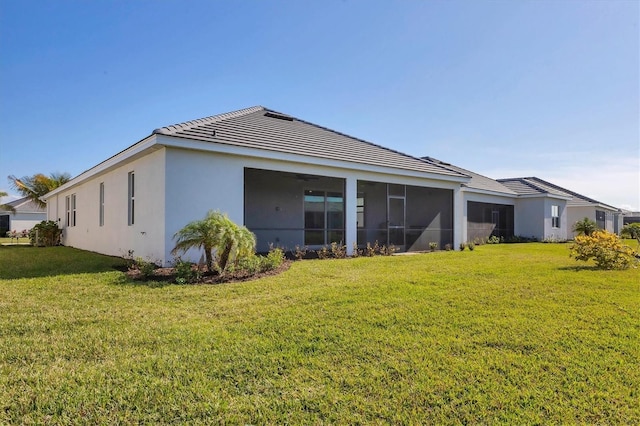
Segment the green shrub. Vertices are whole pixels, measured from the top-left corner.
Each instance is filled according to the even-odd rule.
[[[579,261],[585,261],[594,260],[598,269],[627,269],[633,264],[638,262],[635,257],[636,253],[630,247],[623,244],[617,235],[603,230],[593,231],[590,235],[577,235],[574,241],[570,248],[570,255]]]
[[[250,256],[246,256],[238,260],[235,264],[230,267],[229,271],[232,272],[244,271],[248,275],[254,275],[262,271],[262,257],[255,255]]]
[[[624,226],[621,231],[621,236],[624,238],[630,238],[635,239],[640,238],[640,223],[631,223]]]
[[[446,246],[444,247],[445,251],[451,251],[452,249],[452,245],[448,243],[444,245]]]
[[[266,257],[263,257],[262,264],[262,270],[265,271],[277,269],[279,267],[284,263],[285,259],[284,253],[282,249],[278,248],[274,248],[272,247]]]
[[[429,247],[431,251],[436,251],[434,250],[438,249],[438,243],[436,242],[430,242],[429,245]]]
[[[297,260],[301,260],[306,257],[308,250],[309,249],[305,246],[301,247],[298,245],[296,245],[295,248],[294,252],[294,256],[296,259]]]
[[[317,250],[316,252],[318,256],[319,259],[325,259],[329,258],[330,254],[329,248],[326,246],[322,246],[321,249]]]
[[[339,244],[335,242],[332,242],[331,245],[330,252],[331,250],[331,255],[335,258],[346,258],[346,246],[341,243]]]
[[[492,236],[490,236],[487,240],[487,244],[499,244],[501,241],[502,240],[498,237],[494,235]]]
[[[576,222],[573,226],[572,230],[579,235],[584,235],[588,236],[597,230],[597,226],[596,222],[586,217],[581,220]]]
[[[460,243],[459,246],[460,251],[464,251],[467,246],[465,243]]]
[[[34,226],[29,233],[29,237],[32,245],[37,246],[44,246],[46,247],[58,245],[60,242],[60,238],[62,234],[62,230],[58,226],[56,222],[52,221],[42,221]]]
[[[145,260],[139,256],[135,260],[135,269],[139,270],[142,277],[146,279],[151,278],[154,274],[155,270],[158,266],[150,260]]]
[[[469,242],[468,241],[467,246],[470,251],[473,251],[475,248],[476,244],[473,242]]]
[[[202,274],[199,268],[195,267],[193,263],[177,258],[174,262],[175,283],[180,284],[186,284],[198,282],[202,278]]]

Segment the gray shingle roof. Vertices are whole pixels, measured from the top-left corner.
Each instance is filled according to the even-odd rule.
[[[487,177],[476,173],[431,157],[421,157],[424,161],[444,167],[466,175],[472,179],[464,185],[467,187],[487,191],[502,193],[506,195],[514,196],[518,194],[506,186],[493,179]]]
[[[498,179],[499,182],[512,189],[520,195],[552,194],[571,198],[567,203],[568,206],[592,206],[597,205],[615,210],[619,210],[614,207],[564,188],[536,177],[524,177],[520,178]]]
[[[35,202],[27,197],[24,197],[4,204],[6,204],[14,208],[18,212],[36,212],[43,213],[46,211],[45,208],[39,205]],[[1,209],[0,209],[0,211],[6,211]]]
[[[292,154],[371,165],[380,166],[453,177],[466,177],[464,173],[432,163],[426,162],[414,157],[284,114],[259,106],[172,125],[157,129],[152,133],[213,143],[253,148]]]

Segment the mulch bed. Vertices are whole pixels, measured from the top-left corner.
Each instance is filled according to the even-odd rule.
[[[216,273],[204,272],[201,280],[192,284],[217,284],[248,281],[265,277],[277,275],[289,269],[291,265],[292,261],[286,259],[281,266],[275,269],[269,271],[253,274],[248,274],[244,271],[228,272],[222,275]],[[127,269],[125,273],[127,277],[135,281],[151,281],[172,282],[176,281],[175,268],[156,268],[151,277],[144,277],[140,271],[136,269]]]

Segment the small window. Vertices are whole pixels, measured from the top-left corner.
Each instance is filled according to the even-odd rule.
[[[70,196],[66,196],[65,199],[65,224],[67,227],[71,225],[71,220],[70,201]]]
[[[71,208],[72,212],[71,219],[71,226],[75,227],[76,225],[76,194],[72,194],[71,197]]]
[[[135,221],[135,175],[133,171],[128,173],[128,225],[134,225]]]
[[[552,227],[555,228],[560,228],[559,205],[552,205],[551,207]]]
[[[104,184],[102,181],[99,186],[99,226],[104,226]]]

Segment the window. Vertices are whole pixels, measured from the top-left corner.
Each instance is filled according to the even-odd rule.
[[[128,173],[128,225],[134,225],[135,221],[135,175],[133,171]]]
[[[322,245],[331,243],[344,241],[344,202],[343,193],[306,190],[304,192],[304,202],[305,226],[304,235],[305,245]]]
[[[65,199],[65,224],[67,227],[70,226],[71,222],[70,217],[70,196],[66,196]]]
[[[99,186],[99,226],[104,226],[104,184],[102,181]]]
[[[357,220],[357,227],[360,228],[365,228],[364,217],[365,200],[364,193],[358,193],[357,196],[356,206]]]
[[[71,196],[65,196],[65,211],[66,213],[65,218],[65,222],[67,227],[72,227],[76,226],[76,194],[72,194]]]
[[[605,211],[597,210],[595,211],[596,215],[596,224],[599,229],[606,229],[606,215]]]
[[[553,205],[552,204],[551,209],[552,227],[555,228],[560,228],[559,205]]]

